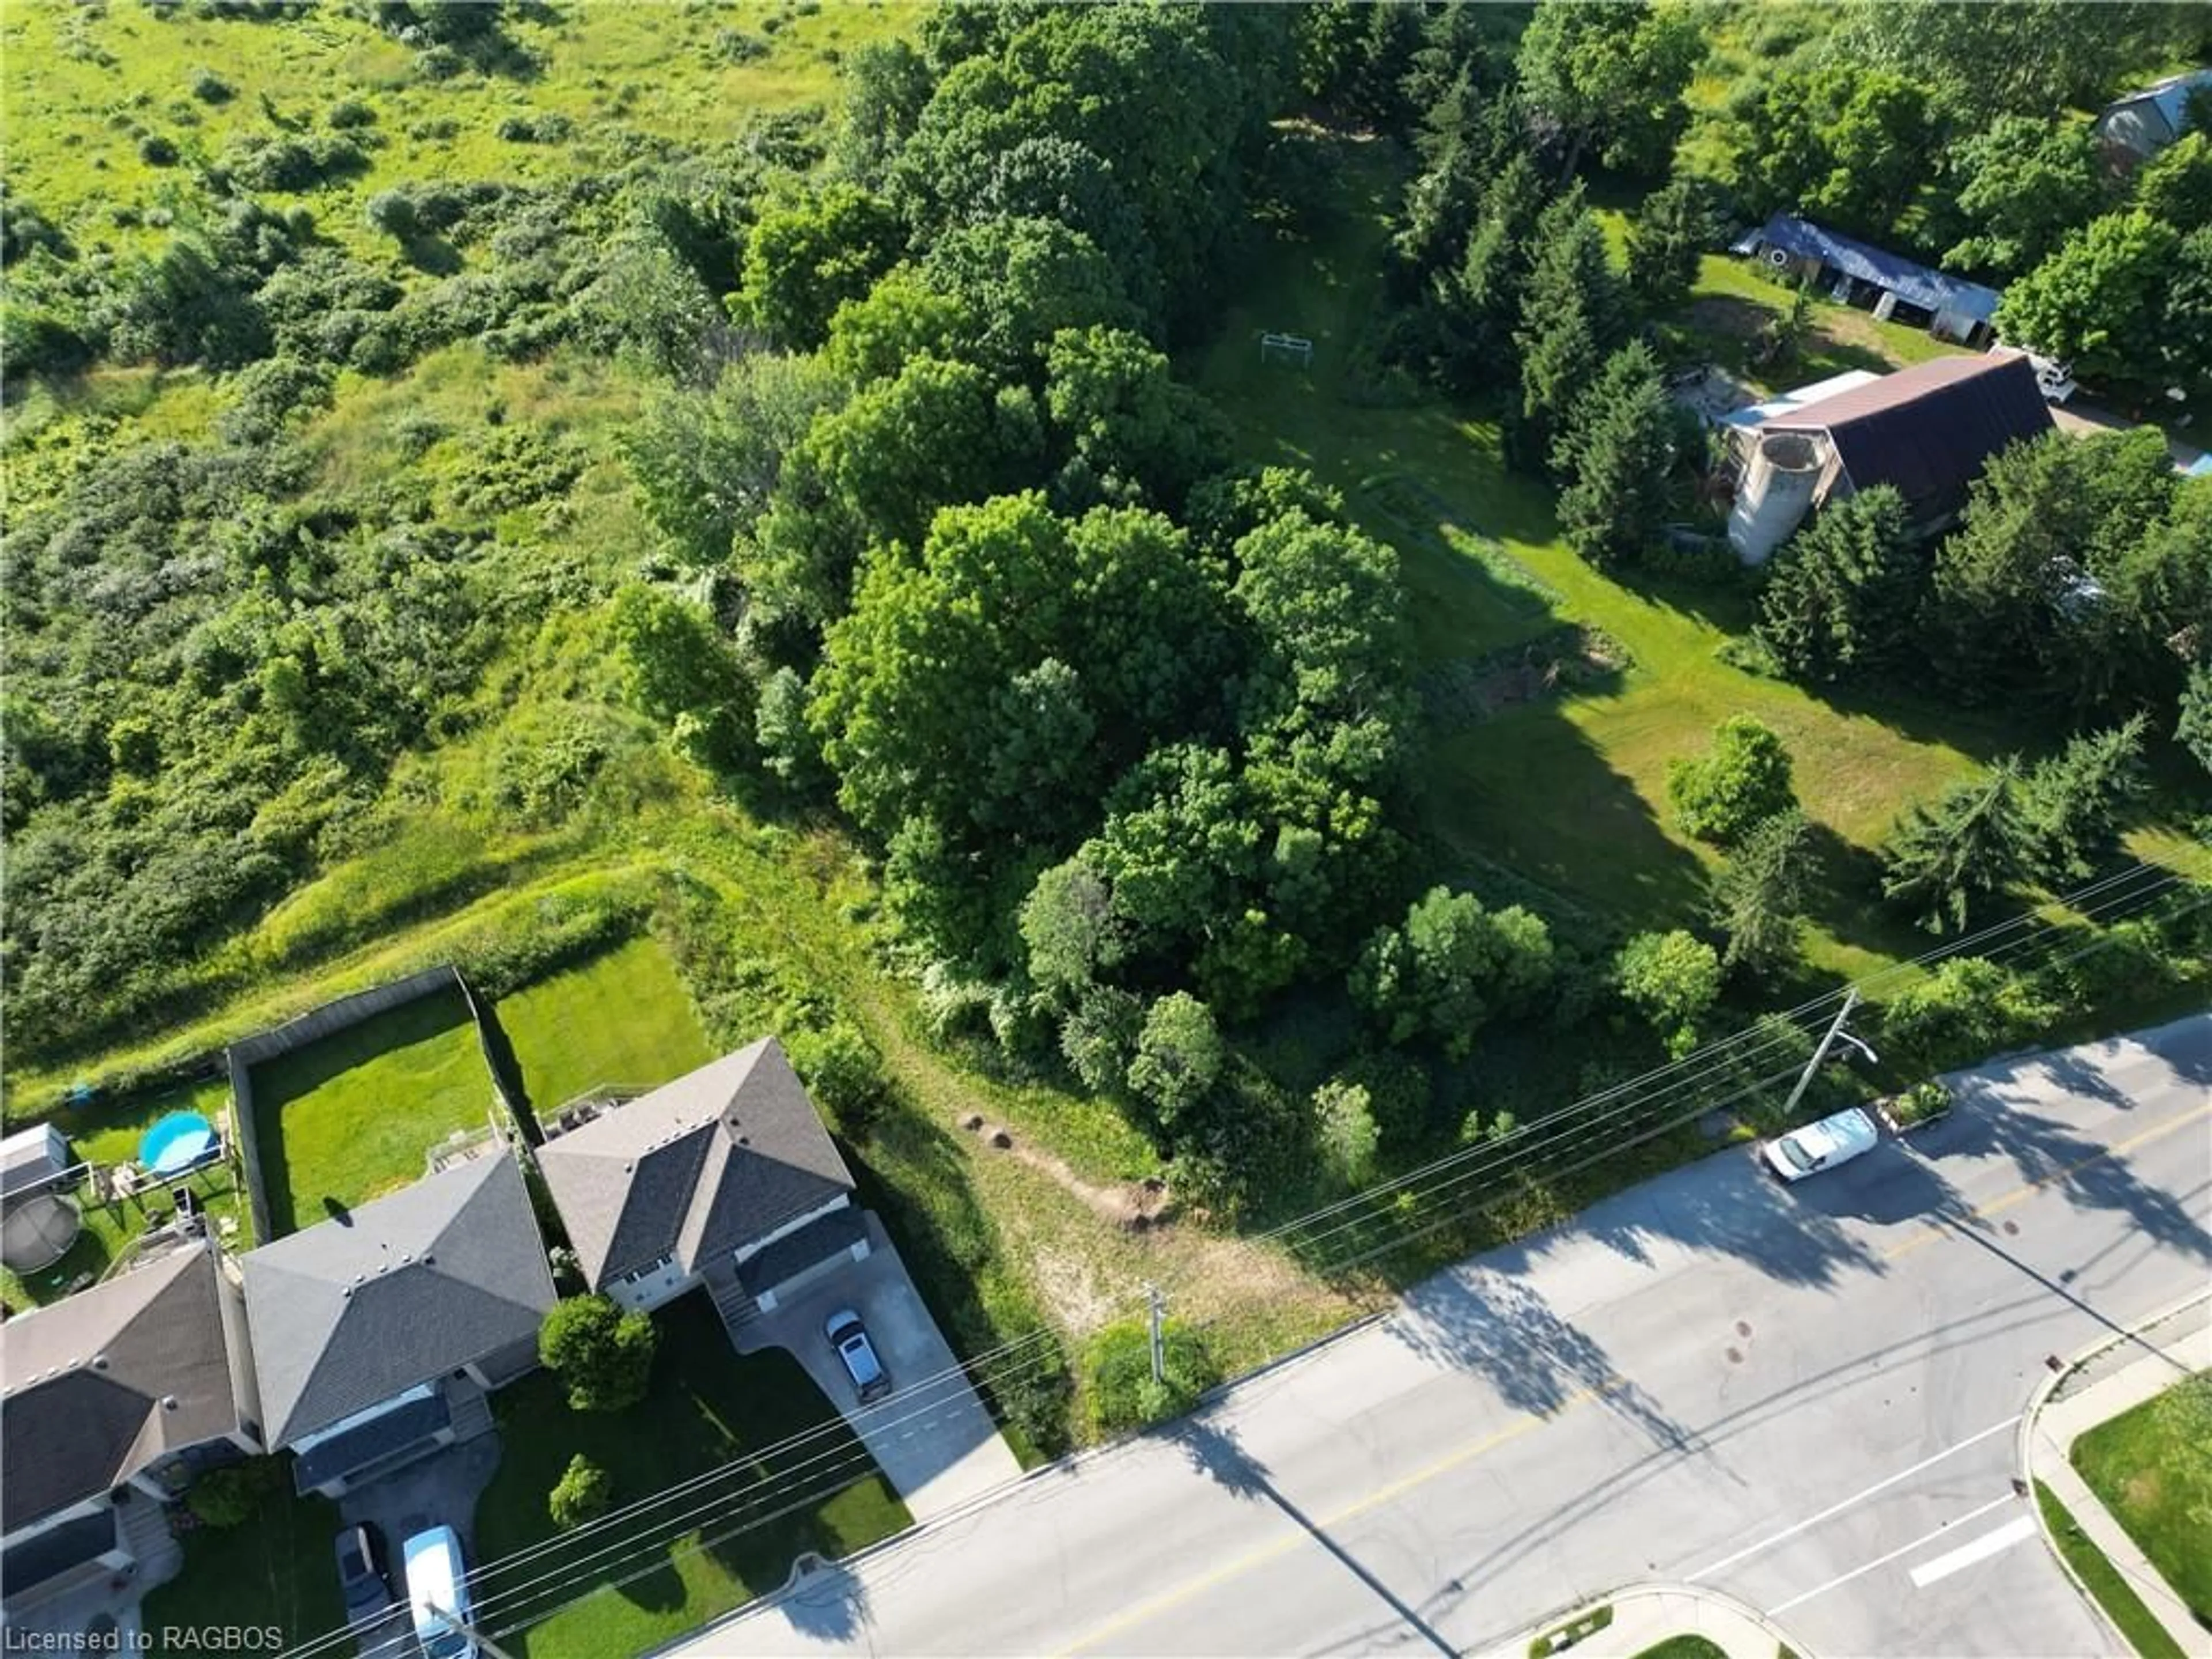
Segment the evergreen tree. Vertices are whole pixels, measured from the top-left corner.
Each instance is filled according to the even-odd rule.
[[[1644,198],[1629,225],[1626,283],[1631,295],[1648,313],[1663,312],[1686,301],[1698,276],[1700,256],[1713,231],[1713,214],[1700,181],[1680,178]]]
[[[2003,759],[1984,777],[1954,786],[1932,805],[1912,801],[1893,828],[1881,850],[1884,896],[1917,908],[1919,924],[1932,932],[1964,931],[1978,901],[2002,890],[2022,874],[2024,829],[2021,820],[2020,774],[2015,762]]]
[[[2085,879],[2117,849],[2118,809],[2142,790],[2142,749],[2148,722],[2140,715],[2115,728],[2073,738],[2060,753],[2037,765],[2029,774],[2021,792],[2022,849],[2028,873],[2051,885]]]
[[[1514,358],[1513,332],[1520,324],[1544,198],[1543,181],[1533,161],[1522,153],[1509,158],[1483,191],[1480,207],[1456,270],[1438,282],[1439,301],[1454,347],[1441,367],[1447,387],[1463,393],[1510,370]]]
[[[1909,514],[1901,495],[1891,486],[1878,486],[1828,503],[1811,523],[1791,537],[1768,566],[1755,631],[1759,640],[1794,678],[1826,684],[1860,676],[1887,665],[1909,645],[1928,578],[1928,556],[1909,537]]]
[[[2181,701],[2180,717],[2174,733],[2177,741],[2183,744],[2209,771],[2212,771],[2212,661],[2197,665],[2191,673]]]
[[[1747,833],[1723,866],[1713,889],[1713,918],[1729,937],[1722,963],[1726,969],[1742,966],[1756,975],[1774,974],[1796,961],[1805,895],[1810,881],[1810,823],[1802,811],[1793,808],[1767,817]]]
[[[1534,261],[1522,301],[1517,343],[1522,355],[1522,398],[1517,442],[1521,454],[1540,465],[1548,459],[1575,402],[1595,378],[1600,365],[1624,335],[1625,309],[1618,283],[1610,268],[1603,235],[1577,186],[1543,209],[1537,222]]]
[[[1613,356],[1597,385],[1577,403],[1571,427],[1554,447],[1553,470],[1570,480],[1559,500],[1559,514],[1564,536],[1578,554],[1592,563],[1604,568],[1632,562],[1658,538],[1666,514],[1668,477],[1674,461],[1674,412],[1665,394],[1656,360],[1647,347],[1637,341]]]

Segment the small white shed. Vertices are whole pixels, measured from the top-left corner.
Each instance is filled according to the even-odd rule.
[[[51,1123],[38,1123],[9,1134],[0,1141],[0,1198],[10,1197],[21,1191],[33,1189],[58,1176],[70,1166],[67,1139]]]

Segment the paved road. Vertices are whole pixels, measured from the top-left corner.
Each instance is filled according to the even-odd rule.
[[[694,1656],[810,1653],[1201,1655],[1488,1650],[1549,1613],[1631,1579],[1698,1579],[1774,1614],[1817,1656],[2082,1655],[2116,1650],[2033,1539],[2011,1484],[2017,1418],[2048,1354],[2065,1354],[2202,1286],[2212,1267],[2212,1014],[2127,1039],[1982,1070],[1950,1119],[1793,1189],[1764,1181],[1741,1151],[1714,1158],[1596,1206],[1571,1227],[1474,1260],[1422,1285],[1391,1318],[1237,1389],[1194,1421],[1042,1476],[702,1634],[681,1650]]]

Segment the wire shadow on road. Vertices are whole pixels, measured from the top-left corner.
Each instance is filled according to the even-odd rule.
[[[1188,1419],[1176,1434],[1194,1469],[1238,1498],[1270,1503],[1391,1610],[1395,1623],[1441,1653],[1455,1659],[1459,1652],[1407,1603],[1275,1486],[1266,1467],[1241,1444],[1232,1430],[1199,1416]]]
[[[1984,1308],[1936,1332],[1917,1334],[1862,1352],[1821,1371],[1718,1416],[1695,1431],[1696,1449],[1712,1458],[1733,1438],[1783,1413],[1805,1410],[1831,1394],[1863,1380],[1869,1366],[1886,1366],[1911,1352],[1923,1360],[1982,1340],[1972,1328],[1992,1321],[2008,1320],[2027,1310],[2049,1307],[2049,1297],[2039,1292]],[[1573,1498],[1533,1519],[1504,1542],[1462,1565],[1449,1586],[1424,1601],[1431,1618],[1464,1595],[1465,1588],[1493,1581],[1534,1551],[1599,1512],[1625,1499],[1640,1486],[1673,1467],[1678,1453],[1662,1444],[1610,1477],[1586,1487]],[[1734,1471],[1716,1459],[1716,1472],[1735,1480]]]

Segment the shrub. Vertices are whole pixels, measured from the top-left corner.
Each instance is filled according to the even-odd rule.
[[[1187,1411],[1200,1394],[1220,1380],[1219,1370],[1196,1332],[1176,1322],[1168,1322],[1163,1334],[1163,1381],[1156,1382],[1152,1376],[1149,1329],[1145,1322],[1132,1320],[1109,1326],[1095,1334],[1086,1346],[1084,1367],[1085,1416],[1093,1433],[1103,1436],[1141,1427]]]
[[[624,1311],[605,1296],[592,1295],[560,1301],[547,1313],[538,1335],[539,1360],[564,1382],[569,1407],[577,1411],[614,1412],[628,1409],[642,1400],[648,1389],[658,1331],[648,1315]]]
[[[1740,714],[1723,721],[1716,730],[1712,749],[1704,758],[1677,760],[1668,772],[1668,793],[1680,825],[1686,834],[1724,845],[1735,842],[1761,821],[1795,805],[1790,759],[1778,735],[1757,720]]]
[[[2059,1009],[2042,998],[2030,981],[1997,963],[1980,957],[1955,957],[1945,962],[1923,982],[1908,988],[1884,1006],[1881,1021],[1887,1057],[1912,1070],[1934,1073],[1979,1060],[2029,1038],[2056,1018]]]
[[[1332,1080],[1316,1091],[1313,1098],[1316,1141],[1323,1161],[1334,1180],[1353,1191],[1365,1187],[1374,1177],[1379,1133],[1367,1091],[1358,1085]]]
[[[373,230],[382,230],[389,237],[398,237],[404,242],[422,229],[422,221],[416,211],[416,202],[410,193],[396,185],[390,191],[380,191],[370,198],[366,216]]]
[[[234,95],[234,88],[210,68],[200,67],[192,71],[187,85],[191,95],[201,101],[212,105],[225,103]]]
[[[365,170],[369,161],[364,151],[350,139],[335,133],[305,137],[270,137],[255,134],[240,138],[225,150],[224,167],[239,182],[254,190],[294,192],[310,191],[328,181]]]
[[[1396,1154],[1412,1149],[1428,1132],[1435,1096],[1428,1070],[1422,1063],[1403,1052],[1388,1048],[1360,1054],[1340,1068],[1335,1082],[1358,1088],[1364,1094],[1384,1149]]]
[[[1005,1368],[1003,1376],[984,1376],[979,1382],[1000,1421],[1028,1439],[1032,1448],[1046,1457],[1058,1457],[1068,1449],[1072,1440],[1070,1411],[1074,1382],[1057,1334],[1045,1333],[1042,1349],[1021,1364]],[[1035,1333],[1021,1332],[1009,1336],[1013,1341]]]
[[[1658,1026],[1670,1054],[1679,1059],[1698,1046],[1697,1024],[1718,1000],[1723,965],[1714,948],[1686,931],[1678,929],[1666,933],[1643,933],[1630,940],[1617,959],[1621,994]]]
[[[360,98],[346,97],[335,103],[326,115],[326,123],[331,128],[342,131],[359,129],[376,125],[377,114],[373,106]]]
[[[246,447],[265,445],[277,436],[294,415],[331,405],[334,375],[328,368],[281,356],[266,358],[246,367],[235,374],[236,401],[218,418],[217,431],[226,442]]]
[[[1899,1125],[1908,1127],[1939,1116],[1951,1107],[1954,1098],[1951,1091],[1939,1080],[1930,1079],[1914,1085],[1892,1101],[1889,1112]]]
[[[849,1134],[862,1130],[883,1103],[890,1087],[882,1057],[872,1044],[850,1022],[838,1018],[820,1030],[793,1031],[787,1042],[792,1063],[817,1103],[827,1109]]]
[[[501,121],[496,129],[496,137],[509,142],[529,143],[551,143],[562,142],[571,134],[571,124],[566,116],[553,112],[532,115],[510,115]]]
[[[202,1524],[220,1529],[240,1526],[252,1517],[267,1498],[282,1489],[286,1474],[279,1459],[260,1455],[210,1471],[195,1480],[186,1497],[187,1508]]]
[[[137,149],[141,160],[150,166],[165,167],[173,165],[179,155],[173,141],[161,134],[149,134],[141,139]]]
[[[611,1504],[613,1490],[612,1476],[604,1468],[580,1453],[574,1455],[549,1495],[548,1509],[554,1523],[562,1531],[568,1531],[605,1513]]]

